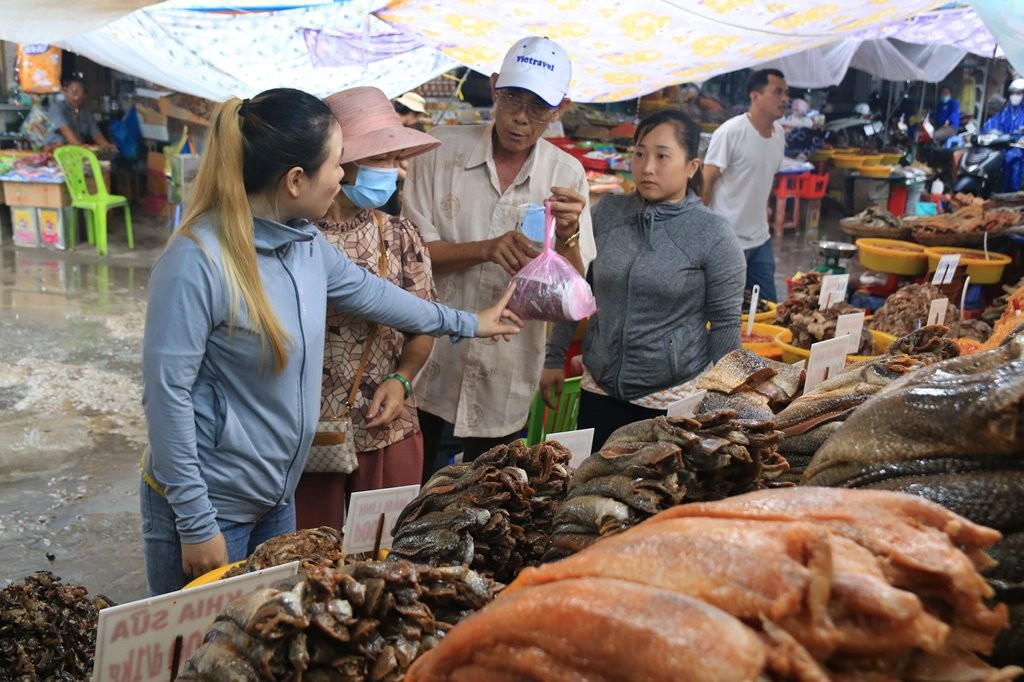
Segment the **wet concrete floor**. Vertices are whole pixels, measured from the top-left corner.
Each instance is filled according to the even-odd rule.
[[[163,220],[138,215],[133,222],[137,249],[128,251],[122,226],[115,222],[110,229],[110,254],[102,259],[86,245],[62,252],[12,246],[7,231],[0,246],[0,587],[43,569],[121,604],[147,596],[138,520],[138,461],[147,436],[141,406],[141,352],[148,273],[168,234]],[[785,292],[785,277],[821,264],[807,241],[842,236],[831,219],[819,231],[791,232],[773,240],[778,264],[778,292]]]

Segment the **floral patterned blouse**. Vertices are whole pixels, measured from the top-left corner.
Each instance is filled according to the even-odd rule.
[[[403,332],[381,325],[369,350],[370,354],[351,416],[356,450],[360,452],[374,451],[403,440],[419,432],[414,394],[406,399],[403,413],[390,424],[369,430],[365,427],[367,410],[375,392],[386,376],[397,368],[405,338]],[[341,414],[365,348],[368,335],[374,324],[358,317],[328,309],[322,384],[321,416],[326,417]],[[387,256],[387,280],[411,293],[431,301],[436,299],[429,255],[418,230],[407,220],[377,212],[383,221],[383,234]],[[324,219],[314,222],[328,241],[346,254],[352,262],[379,276],[381,234],[372,210],[363,210],[351,220],[339,223]]]

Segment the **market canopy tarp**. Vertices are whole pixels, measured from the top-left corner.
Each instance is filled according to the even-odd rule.
[[[87,0],[80,2],[68,2],[64,0],[0,0],[0,39],[18,43],[36,43],[51,44],[68,37],[88,32],[105,25],[142,7],[157,4],[160,0]]]
[[[295,87],[322,97],[355,85],[375,85],[393,98],[458,65],[455,61],[408,34],[400,32],[367,12],[383,5],[352,1],[275,11],[196,11],[168,3],[140,10],[89,33],[61,41],[59,45],[108,66],[174,90],[218,101],[231,96],[249,96],[272,87]]]
[[[891,25],[945,4],[935,0],[653,0],[641,4],[627,0],[559,0],[495,3],[472,0],[398,0],[376,15],[406,33],[416,35],[457,61],[485,74],[498,71],[505,50],[518,37],[530,34],[546,35],[563,45],[573,61],[573,80],[569,95],[576,101],[599,102],[631,99],[675,83],[704,81],[714,76],[853,37],[862,32]]]
[[[971,5],[988,27],[1005,53],[1007,59],[1018,73],[1024,73],[1024,0],[970,0]]]

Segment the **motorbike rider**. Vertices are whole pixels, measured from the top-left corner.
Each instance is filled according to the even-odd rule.
[[[1008,102],[1006,107],[986,121],[982,127],[981,132],[990,132],[997,131],[1019,138],[1024,128],[1024,78],[1018,78],[1011,82],[1008,93]],[[1014,144],[1006,150],[1003,161],[1002,183],[1001,192],[1015,192],[1021,190],[1022,170],[1024,163],[1024,149]]]

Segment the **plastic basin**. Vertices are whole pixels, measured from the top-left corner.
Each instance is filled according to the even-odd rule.
[[[950,247],[933,246],[924,249],[928,260],[928,272],[934,272],[942,256],[948,254],[961,253],[959,264],[964,266],[972,284],[994,284],[1001,281],[1005,267],[1013,261],[1009,256],[989,251],[987,261],[983,250],[958,247]]]
[[[755,313],[754,318],[754,323],[770,323],[774,321],[777,310],[777,304],[770,301],[763,301],[768,310],[764,312]],[[749,318],[748,313],[743,313],[741,316],[741,322],[745,325]]]
[[[783,362],[794,363],[800,360],[810,359],[810,350],[797,347],[790,343],[793,336],[791,330],[783,328],[781,332],[775,336],[774,343],[782,350]],[[879,352],[875,355],[847,355],[847,364],[871,359],[885,352],[896,339],[893,335],[874,330],[867,330],[873,336],[876,348]]]
[[[766,341],[743,341],[742,347],[752,351],[758,355],[778,360],[781,360],[783,356],[782,349],[776,345],[774,339],[780,332],[788,331],[786,328],[770,324],[760,323],[755,322],[753,326],[753,334],[758,337],[765,337]],[[741,327],[741,332],[746,340],[746,322]]]
[[[860,238],[855,241],[858,248],[858,260],[865,269],[886,273],[910,276],[923,275],[928,270],[928,259],[923,245],[906,241],[882,238]]]

